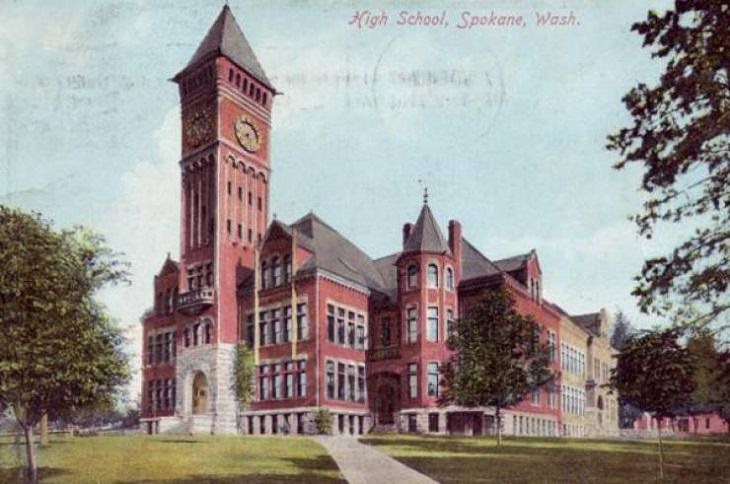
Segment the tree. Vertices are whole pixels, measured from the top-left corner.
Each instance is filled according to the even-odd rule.
[[[332,416],[329,410],[324,408],[320,408],[315,415],[315,424],[318,434],[329,434],[332,429]]]
[[[693,359],[689,351],[678,343],[679,333],[675,328],[661,331],[655,330],[631,337],[626,343],[622,351],[618,356],[616,367],[612,370],[610,385],[626,402],[652,414],[658,421],[659,460],[659,478],[663,479],[664,458],[661,431],[663,418],[674,415],[677,408],[687,404],[695,387]]]
[[[618,310],[615,319],[610,340],[611,346],[620,351],[625,343],[629,338],[636,331],[628,318],[622,310]]]
[[[715,346],[715,337],[707,331],[701,331],[688,338],[686,346],[693,359],[694,370],[693,377],[695,388],[691,395],[689,403],[685,413],[690,416],[715,412],[721,397],[718,383],[721,375],[720,356]],[[697,427],[697,421],[694,426]]]
[[[253,352],[245,342],[239,342],[235,347],[235,353],[232,374],[232,389],[238,399],[239,405],[243,406],[251,401],[253,394],[255,379],[255,369],[254,356]]]
[[[730,433],[730,350],[727,350],[719,354],[719,367],[717,385],[718,390],[716,406],[716,410],[719,416],[725,421],[727,428],[727,432]]]
[[[497,443],[501,446],[501,409],[521,402],[528,393],[548,383],[554,377],[549,369],[550,349],[539,342],[540,326],[530,317],[519,314],[515,309],[512,297],[503,289],[487,290],[484,296],[473,309],[455,323],[455,333],[448,340],[448,347],[455,352],[444,367],[443,380],[445,391],[440,403],[444,405],[454,402],[467,407],[494,406],[497,431]]]
[[[0,272],[0,396],[0,402],[11,409],[25,436],[28,481],[36,482],[37,475],[32,437],[34,427],[46,414],[51,421],[68,416],[77,410],[101,402],[112,401],[129,376],[127,360],[121,349],[124,341],[121,331],[93,298],[100,288],[126,279],[126,266],[106,245],[101,237],[81,228],[56,232],[39,215],[26,213],[0,205],[0,260],[4,269]]]
[[[666,66],[658,84],[650,87],[641,82],[622,99],[634,122],[609,136],[607,148],[617,152],[621,159],[613,166],[618,170],[633,165],[643,165],[642,189],[647,195],[642,212],[634,216],[640,235],[651,238],[660,222],[680,224],[695,231],[668,254],[646,260],[633,292],[638,298],[641,311],[670,315],[681,321],[702,326],[716,320],[730,309],[730,158],[730,81],[729,77],[730,59],[730,11],[724,1],[676,0],[674,9],[661,16],[650,10],[646,19],[633,25],[631,29],[644,37],[643,46],[653,48],[652,57],[665,60]]]

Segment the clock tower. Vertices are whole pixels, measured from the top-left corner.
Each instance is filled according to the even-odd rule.
[[[171,79],[179,86],[182,120],[180,260],[178,280],[179,295],[176,302],[178,344],[176,372],[177,402],[176,412],[201,430],[210,425],[213,432],[235,431],[235,401],[230,390],[230,368],[234,346],[238,339],[237,285],[253,271],[255,246],[262,238],[268,223],[270,168],[270,127],[272,100],[277,93],[262,68],[228,6],[226,4],[185,68]]]

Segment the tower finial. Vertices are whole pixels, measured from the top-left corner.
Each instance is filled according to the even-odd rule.
[[[424,188],[423,199],[424,206],[428,204],[428,188],[426,185]]]

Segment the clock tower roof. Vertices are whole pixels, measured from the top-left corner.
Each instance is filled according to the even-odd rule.
[[[274,92],[277,92],[266,75],[263,69],[231,11],[228,5],[224,5],[219,15],[209,30],[185,68],[172,79],[177,81],[183,73],[194,67],[203,61],[219,55],[224,56],[245,70]]]

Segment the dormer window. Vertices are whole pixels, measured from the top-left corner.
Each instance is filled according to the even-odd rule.
[[[454,278],[453,269],[449,266],[446,270],[446,287],[449,291],[454,289]]]
[[[438,288],[438,268],[436,264],[429,264],[427,271],[428,283],[428,287],[433,288]]]
[[[407,268],[407,285],[408,289],[416,288],[418,285],[418,268],[415,264],[411,265]]]

